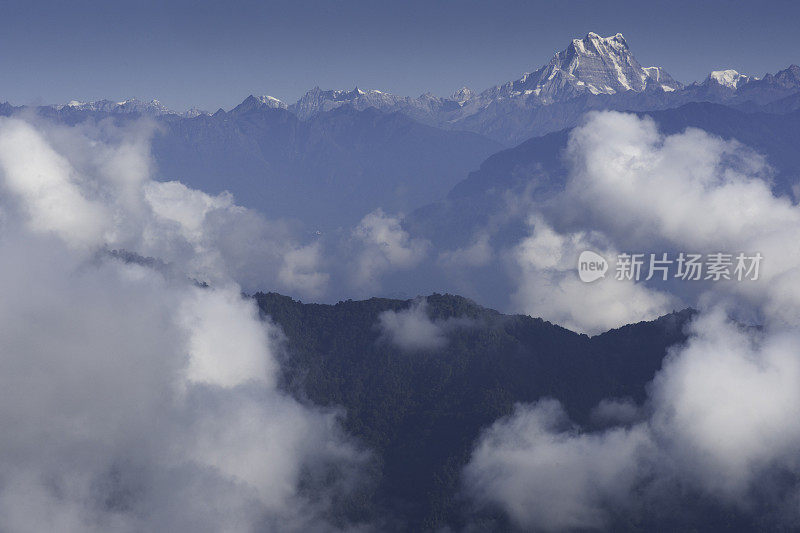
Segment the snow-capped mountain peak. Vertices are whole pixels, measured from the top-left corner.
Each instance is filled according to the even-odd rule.
[[[464,86],[459,89],[451,96],[451,100],[457,102],[461,105],[475,96],[474,92],[466,86]]]
[[[271,109],[287,109],[287,105],[285,103],[278,99],[268,95],[264,95],[258,96],[250,95],[231,111],[233,112],[242,113],[266,108]]]
[[[76,100],[70,100],[67,104],[52,106],[58,110],[67,109],[79,111],[85,111],[115,113],[137,113],[142,115],[157,116],[172,113],[172,111],[155,99],[148,102],[139,100],[134,98],[118,101],[114,101],[106,99],[89,102],[84,102]]]
[[[574,83],[578,86],[584,85],[588,91],[597,94],[611,94],[627,90],[643,90],[646,83],[647,75],[631,53],[623,36],[619,33],[613,36],[604,38],[591,31],[582,39],[574,39],[569,47],[555,56],[546,68],[548,72],[547,81],[554,79],[560,71],[574,78]]]
[[[674,91],[682,86],[659,67],[642,67],[630,51],[627,41],[620,32],[607,38],[590,31],[584,38],[572,40],[566,49],[555,54],[548,64],[532,73],[527,73],[520,79],[484,92],[481,96],[485,98],[510,98],[521,97],[538,100],[543,105],[572,98],[584,94],[614,94],[627,91],[641,92],[654,85],[665,91]]]
[[[351,105],[357,109],[365,109],[371,107],[379,109],[390,109],[411,99],[372,89],[368,90],[363,90],[357,87],[351,90],[323,90],[317,87],[309,91],[294,104],[288,108],[303,120],[319,113],[329,111],[346,104]]]
[[[272,96],[268,95],[263,95],[254,97],[262,104],[270,108],[282,109],[286,109],[288,107],[286,103]]]
[[[708,82],[714,82],[721,86],[735,90],[741,85],[751,80],[749,76],[740,73],[732,69],[725,69],[727,70],[712,71],[709,75],[707,79]]]
[[[628,46],[622,34],[618,33],[613,36],[604,38],[594,32],[590,32],[582,39],[572,39],[572,46],[583,55],[591,55],[595,54],[608,56],[614,53],[617,55],[623,55],[629,52]]]

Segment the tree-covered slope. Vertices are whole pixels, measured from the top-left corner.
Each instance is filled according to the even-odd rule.
[[[514,404],[549,397],[560,399],[575,422],[591,424],[590,411],[605,397],[629,397],[640,403],[645,399],[645,386],[659,368],[668,347],[684,340],[683,325],[691,318],[691,311],[677,312],[654,321],[631,325],[590,338],[534,317],[502,315],[458,296],[433,294],[427,298],[427,317],[446,332],[447,344],[434,349],[404,350],[386,339],[379,320],[382,312],[407,310],[414,302],[374,298],[366,301],[346,301],[334,305],[304,304],[274,293],[255,295],[261,311],[282,327],[286,337],[283,386],[317,404],[345,408],[345,428],[376,453],[379,486],[370,505],[374,513],[390,517],[412,530],[430,530],[446,525],[457,526],[465,513],[459,495],[459,475],[482,428],[512,411]]]

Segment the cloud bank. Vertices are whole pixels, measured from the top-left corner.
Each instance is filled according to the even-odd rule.
[[[345,525],[332,504],[354,485],[366,456],[340,432],[337,413],[299,403],[277,389],[281,331],[261,319],[253,302],[242,298],[237,276],[251,267],[253,258],[232,253],[248,235],[224,230],[229,227],[250,228],[259,239],[280,243],[279,251],[262,252],[272,264],[281,265],[283,251],[298,249],[280,228],[235,205],[228,195],[211,196],[176,183],[156,183],[149,178],[148,129],[140,124],[125,132],[108,124],[58,127],[16,118],[0,118],[0,344],[0,389],[4,390],[0,411],[0,523],[10,531],[172,531],[333,530]],[[161,258],[160,269],[107,252],[113,248]],[[314,270],[314,256],[289,257],[304,274]],[[319,283],[301,277],[299,283]]]
[[[477,443],[463,477],[465,491],[478,507],[499,510],[520,529],[553,531],[621,527],[634,517],[668,515],[697,500],[761,520],[764,527],[795,527],[800,521],[797,504],[800,493],[800,298],[800,258],[795,242],[800,230],[800,209],[787,198],[772,196],[768,181],[770,173],[762,158],[732,141],[724,141],[692,128],[677,135],[662,136],[649,119],[605,111],[592,115],[572,133],[566,154],[571,168],[565,192],[541,210],[529,237],[516,248],[516,262],[523,267],[518,300],[532,309],[554,313],[581,330],[598,327],[606,305],[609,323],[671,306],[670,289],[637,284],[632,289],[619,286],[595,307],[596,296],[583,284],[571,292],[575,279],[558,275],[562,255],[573,269],[581,248],[605,251],[646,249],[761,252],[765,256],[761,279],[747,283],[726,282],[695,286],[694,298],[701,311],[690,327],[687,345],[673,347],[649,388],[647,403],[641,407],[609,398],[594,410],[595,420],[603,429],[580,428],[570,423],[557,400],[518,406],[513,414],[488,428]],[[762,328],[746,327],[730,317],[757,318]],[[615,317],[614,301],[626,308]]]

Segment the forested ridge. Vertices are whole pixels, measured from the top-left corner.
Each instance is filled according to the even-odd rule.
[[[280,326],[285,335],[282,385],[296,396],[324,406],[338,406],[344,408],[344,428],[374,453],[378,475],[377,489],[358,512],[389,517],[415,530],[436,529],[445,525],[458,526],[465,509],[459,495],[459,475],[481,430],[512,411],[515,404],[547,397],[560,400],[574,422],[591,426],[591,410],[604,398],[629,398],[640,404],[645,400],[645,387],[657,371],[669,347],[685,340],[683,329],[694,313],[688,309],[652,321],[625,326],[594,337],[578,334],[538,318],[501,314],[460,296],[433,294],[427,298],[428,317],[435,322],[460,317],[459,327],[447,329],[447,345],[438,349],[405,351],[385,339],[378,324],[381,312],[406,310],[413,302],[380,298],[358,301],[348,300],[335,305],[305,304],[275,293],[259,293],[254,296],[262,313]]]

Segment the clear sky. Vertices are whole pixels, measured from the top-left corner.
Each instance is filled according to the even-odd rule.
[[[169,2],[95,0],[64,2],[20,2],[15,0],[0,2],[0,100],[18,104],[62,103],[72,99],[157,98],[176,111],[196,106],[209,110],[233,107],[250,93],[272,95],[291,103],[316,84],[324,88],[373,88],[413,97],[427,91],[446,96],[464,84],[478,90],[512,79],[545,63],[572,39],[593,31],[605,36],[621,31],[641,64],[662,66],[677,79],[687,83],[704,77],[711,70],[729,68],[760,76],[800,62],[800,1],[745,2],[729,1],[550,1],[438,2],[434,1],[270,2],[181,0]]]

